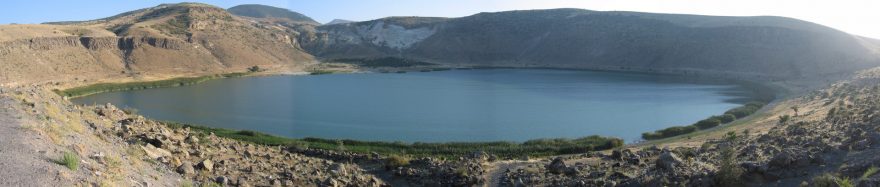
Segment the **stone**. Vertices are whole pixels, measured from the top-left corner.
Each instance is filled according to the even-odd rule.
[[[332,165],[331,164],[330,171],[333,173],[339,175],[347,175],[346,169],[344,165],[345,164],[336,163]]]
[[[869,143],[868,139],[865,139],[858,141],[854,143],[853,142],[852,149],[853,150],[859,151],[867,149],[870,147],[870,143]]]
[[[209,159],[206,159],[204,160],[198,164],[198,167],[201,169],[208,171],[213,171],[214,166],[213,162]]]
[[[106,157],[104,153],[103,152],[99,152],[89,157],[91,158],[97,162],[103,164],[105,164],[105,157]]]
[[[228,185],[230,180],[228,180],[230,179],[224,176],[220,176],[216,178],[214,182],[222,186],[226,186]]]
[[[146,146],[141,146],[141,147],[145,152],[148,157],[152,159],[157,159],[161,157],[168,157],[172,156],[172,153],[168,151],[161,148],[156,147],[151,144],[147,144]]]
[[[190,135],[186,140],[187,143],[194,144],[199,142],[199,140],[196,136]]]
[[[768,165],[772,168],[796,168],[805,166],[809,164],[809,159],[807,159],[802,151],[791,149],[786,149],[772,157]]]
[[[551,163],[546,166],[546,169],[551,173],[558,174],[565,173],[568,169],[568,168],[564,162],[564,159],[561,157],[556,157]]]
[[[611,158],[617,160],[621,160],[623,157],[623,155],[621,151],[619,150],[613,150],[611,156]]]
[[[665,152],[660,155],[656,161],[656,166],[663,169],[670,170],[674,169],[676,166],[681,165],[682,161],[678,156],[671,152]]]
[[[183,175],[190,175],[195,174],[195,169],[189,161],[186,161],[177,168],[177,172]]]
[[[337,181],[333,179],[327,179],[325,182],[325,184],[329,187],[336,187],[340,186],[338,182],[339,181]]]

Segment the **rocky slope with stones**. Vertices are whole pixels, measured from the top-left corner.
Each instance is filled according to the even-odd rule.
[[[499,184],[513,186],[730,186],[824,186],[830,183],[834,186],[850,184],[860,186],[877,186],[880,176],[875,175],[880,158],[876,154],[880,149],[880,130],[877,125],[880,121],[880,99],[880,70],[875,69],[860,73],[856,78],[834,84],[827,88],[792,99],[788,111],[771,116],[777,119],[766,129],[755,128],[743,131],[728,131],[724,136],[703,142],[701,146],[691,147],[687,146],[659,148],[655,146],[636,146],[607,153],[597,153],[563,156],[505,169]]]
[[[5,136],[0,146],[0,154],[14,153],[34,163],[27,172],[39,172],[32,181],[49,181],[42,185],[142,186],[226,185],[231,186],[651,186],[813,186],[838,185],[877,186],[880,176],[875,175],[880,164],[880,130],[876,124],[880,123],[880,69],[865,70],[853,77],[813,92],[795,93],[795,97],[775,102],[765,112],[734,126],[722,126],[691,137],[636,144],[620,150],[517,160],[502,160],[479,151],[457,158],[413,158],[395,155],[367,154],[294,147],[260,145],[216,136],[202,131],[168,125],[110,105],[76,106],[50,90],[126,77],[131,80],[233,71],[254,65],[293,69],[311,59],[301,48],[325,47],[324,55],[331,55],[339,42],[365,44],[345,48],[350,52],[367,56],[426,47],[430,39],[445,29],[467,29],[460,25],[448,25],[446,18],[391,18],[361,23],[348,23],[319,27],[270,24],[272,20],[257,20],[233,16],[216,7],[198,4],[174,4],[139,10],[100,20],[57,23],[50,25],[0,25],[0,103],[4,103],[2,116],[5,128],[17,128],[23,136]],[[748,19],[715,18],[705,23],[696,17],[627,13],[623,17],[580,10],[556,10],[570,13],[566,19],[599,16],[663,25],[671,24],[701,30],[713,30],[743,23],[729,20],[749,21],[750,27],[764,28],[769,37],[797,30],[812,30],[819,33],[837,32],[784,19],[768,22]],[[481,14],[457,21],[477,23],[535,11]],[[64,153],[76,155],[79,164],[68,169],[59,164]],[[855,46],[855,51],[838,51],[842,59],[861,59],[864,51]],[[843,39],[834,46],[851,49],[850,36],[837,33],[829,39]],[[19,168],[23,165],[3,161],[0,166]],[[369,37],[332,36],[367,33]],[[877,41],[864,39],[855,43],[866,45]],[[826,58],[831,62],[848,63],[853,61]],[[791,37],[811,36],[818,33],[802,33]],[[338,28],[337,32],[320,31],[327,28]],[[557,14],[529,19],[548,19]],[[325,42],[303,44],[317,39]],[[856,64],[843,69],[862,67]]]

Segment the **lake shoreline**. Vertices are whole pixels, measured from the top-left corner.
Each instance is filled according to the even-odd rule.
[[[705,77],[695,76],[702,78],[709,78],[709,80],[701,80],[697,82],[723,82],[732,83],[743,86],[750,87],[751,91],[756,93],[762,90],[767,90],[768,88],[773,91],[767,92],[761,101],[769,103],[779,99],[778,95],[789,91],[781,87],[775,87],[771,85],[761,83],[748,80],[735,80],[718,77]],[[693,76],[649,72],[627,71],[605,70],[579,69],[551,68],[516,67],[460,67],[449,67],[445,70],[470,69],[546,69],[557,70],[580,71],[614,72],[648,74],[669,75],[675,75],[681,78],[690,78]],[[308,75],[321,75],[325,73],[321,73],[317,74],[305,72],[273,72],[269,73],[246,74],[238,77],[263,76],[282,76],[291,75],[295,76]],[[354,69],[349,71],[334,71],[331,73],[379,73],[374,69]],[[429,67],[414,67],[406,69],[410,71],[421,72],[425,71],[419,71]],[[466,141],[469,143],[481,143],[496,142],[498,141]],[[303,139],[289,138],[281,136],[273,135],[279,138],[294,140],[301,140]],[[637,141],[628,143],[626,144],[641,144],[646,141]],[[379,142],[390,143],[389,141],[366,141],[375,143]],[[438,143],[463,143],[461,142],[435,142]],[[193,127],[197,125],[189,125]],[[683,136],[688,134],[680,135],[678,136]],[[354,142],[358,140],[350,140]],[[223,129],[226,130],[233,130],[231,129]],[[345,140],[344,138],[338,140]]]

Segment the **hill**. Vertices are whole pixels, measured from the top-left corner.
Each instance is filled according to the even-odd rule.
[[[325,24],[323,25],[325,25],[342,24],[355,22],[355,21],[340,19],[335,19]]]
[[[237,71],[242,71],[254,65],[280,67],[297,69],[314,58],[302,50],[297,41],[298,33],[282,27],[257,23],[229,14],[226,10],[210,5],[191,3],[169,4],[128,12],[107,18],[78,22],[65,22],[37,25],[0,25],[0,62],[0,71],[7,72],[0,76],[0,82],[48,80],[114,76],[150,76],[193,74],[204,74]]]
[[[317,26],[315,30],[317,37],[303,40],[303,47],[312,54],[325,59],[360,57],[369,58],[391,56],[415,59],[434,63],[474,65],[604,69],[740,76],[744,77],[793,78],[826,74],[846,73],[880,64],[876,50],[863,44],[874,42],[817,24],[789,18],[768,16],[738,17],[662,14],[614,11],[608,12],[577,9],[550,9],[485,13],[459,18],[435,18],[395,17],[356,23]]]

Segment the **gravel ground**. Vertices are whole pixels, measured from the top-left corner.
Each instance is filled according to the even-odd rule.
[[[28,136],[34,133],[27,131],[22,127],[20,117],[12,107],[18,103],[12,99],[5,96],[0,95],[0,186],[58,186],[71,185],[69,181],[63,172],[61,166],[54,163],[51,159],[46,156],[46,151],[41,147],[39,136]]]

